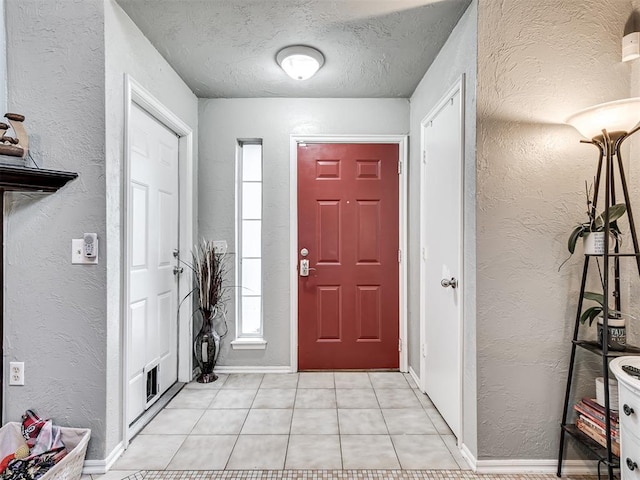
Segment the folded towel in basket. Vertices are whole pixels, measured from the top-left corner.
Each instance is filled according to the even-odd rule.
[[[61,439],[60,429],[52,424],[51,420],[43,420],[31,410],[27,410],[22,419],[22,433],[25,440],[30,449],[29,457],[22,459],[15,459],[8,463],[7,469],[0,475],[0,480],[35,480],[46,474],[48,470],[65,457],[67,453],[65,446]]]

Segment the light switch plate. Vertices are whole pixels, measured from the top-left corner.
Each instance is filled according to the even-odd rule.
[[[83,251],[84,239],[72,239],[72,264],[76,264],[93,265],[98,264],[98,256],[91,258],[84,256]],[[98,245],[99,240],[95,240],[96,244],[96,250]]]
[[[225,240],[220,240],[218,241],[213,241],[213,244],[215,252],[220,253],[226,253],[227,251],[227,241]]]

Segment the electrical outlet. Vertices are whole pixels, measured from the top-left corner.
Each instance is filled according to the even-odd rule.
[[[9,385],[24,385],[24,362],[10,362],[10,366]]]

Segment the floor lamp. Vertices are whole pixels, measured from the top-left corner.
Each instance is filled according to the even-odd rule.
[[[610,290],[609,277],[609,257],[613,258],[614,268],[614,286],[613,293],[616,311],[621,311],[620,285],[620,258],[624,256],[634,257],[640,276],[640,251],[621,152],[621,147],[624,141],[640,129],[640,97],[621,100],[597,105],[578,112],[567,119],[567,123],[573,126],[587,139],[581,142],[594,145],[599,150],[599,156],[591,208],[591,218],[595,218],[600,185],[604,174],[604,224],[609,232],[609,208],[616,204],[616,166],[624,198],[633,245],[634,253],[620,253],[618,241],[614,245],[614,254],[609,253],[610,236],[605,234],[604,245],[602,287],[604,296],[603,309],[603,331],[607,332],[609,315],[608,298]],[[561,475],[565,436],[566,426],[570,396],[579,326],[579,321],[589,264],[589,257],[585,256],[581,288],[573,340],[563,414],[557,476]],[[617,465],[613,457],[611,439],[611,423],[610,414],[605,418],[606,444],[606,458],[601,458],[597,468],[602,462],[607,466],[609,478],[613,478],[613,468]],[[608,342],[602,341],[602,370],[604,378],[604,395],[606,412],[610,411],[608,360]]]

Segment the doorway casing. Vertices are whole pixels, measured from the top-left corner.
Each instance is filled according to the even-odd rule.
[[[291,290],[290,297],[290,330],[291,334],[290,343],[290,368],[292,372],[298,372],[298,273],[297,269],[298,257],[298,249],[297,166],[298,162],[297,153],[298,144],[305,143],[341,143],[352,144],[365,143],[398,144],[399,166],[399,257],[399,303],[400,307],[399,316],[399,333],[400,337],[399,352],[399,371],[408,372],[407,329],[407,254],[408,250],[407,197],[408,188],[407,175],[408,144],[406,135],[290,135],[290,286]]]
[[[123,447],[127,448],[130,438],[127,410],[128,390],[127,386],[128,340],[128,332],[127,325],[129,297],[129,276],[127,270],[130,253],[128,243],[129,231],[125,214],[130,204],[129,191],[131,159],[130,154],[130,136],[129,131],[132,105],[135,104],[176,134],[179,144],[178,159],[179,181],[179,233],[180,259],[190,255],[193,243],[194,211],[193,197],[194,185],[193,130],[185,123],[129,75],[125,73],[124,84],[124,127],[123,176],[121,221],[123,226],[121,244],[123,254],[121,265],[121,341],[120,350],[122,354],[122,423]],[[192,357],[191,353],[192,331],[191,313],[189,308],[178,308],[177,314],[178,328],[178,382],[189,382],[192,378]],[[178,293],[178,305],[192,290],[192,275],[184,274],[180,277]]]

